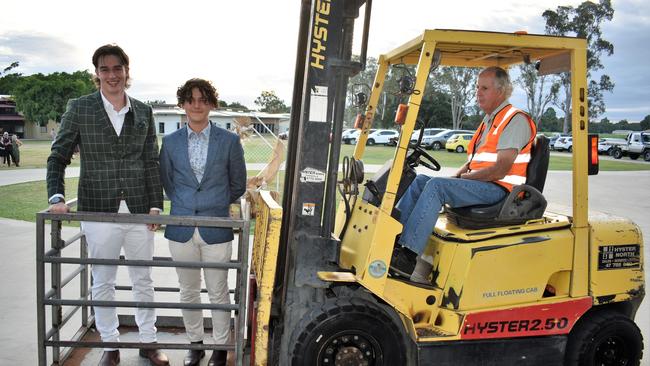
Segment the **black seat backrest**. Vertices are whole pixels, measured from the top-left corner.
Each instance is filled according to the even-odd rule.
[[[531,158],[527,167],[527,175],[526,184],[534,187],[541,192],[543,191],[547,174],[550,156],[549,140],[546,136],[540,135],[536,137],[531,150]]]

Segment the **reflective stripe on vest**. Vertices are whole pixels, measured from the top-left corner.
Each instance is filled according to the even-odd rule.
[[[496,114],[489,131],[484,131],[486,128],[486,124],[482,122],[477,132],[473,137],[468,146],[468,160],[470,163],[469,170],[477,170],[492,166],[496,163],[498,142],[503,131],[508,124],[517,113],[521,113],[528,120],[531,131],[531,137],[528,142],[519,152],[512,166],[504,178],[494,182],[511,191],[514,185],[526,184],[526,170],[531,157],[530,153],[532,148],[532,143],[536,135],[536,126],[533,120],[527,114],[511,105],[507,105]],[[476,151],[474,150],[483,133],[486,133],[485,141]]]

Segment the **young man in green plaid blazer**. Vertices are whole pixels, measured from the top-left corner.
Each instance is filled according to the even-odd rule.
[[[105,45],[96,50],[92,58],[96,74],[95,82],[100,89],[95,93],[70,100],[61,121],[61,126],[52,147],[47,166],[47,187],[51,213],[61,213],[69,211],[64,201],[64,173],[76,147],[80,148],[81,169],[78,190],[78,210],[92,212],[153,214],[157,215],[163,206],[162,188],[159,175],[158,146],[152,111],[150,107],[126,94],[129,78],[129,58],[118,45]],[[123,248],[127,259],[140,260],[151,260],[153,256],[153,235],[156,225],[82,222],[82,229],[87,239],[89,258],[118,259]],[[94,300],[111,301],[115,299],[115,280],[117,267],[94,265],[92,269],[93,280],[92,295]],[[154,291],[150,267],[129,267],[129,273],[133,286],[134,300],[140,302],[154,302]],[[104,342],[119,342],[119,337],[117,312],[115,308],[95,307],[95,324]],[[139,328],[140,341],[144,343],[156,342],[155,309],[136,309],[135,318]],[[168,365],[167,357],[159,350],[140,349],[140,355],[149,359],[155,365]],[[119,361],[119,350],[107,347],[99,365],[117,365]]]

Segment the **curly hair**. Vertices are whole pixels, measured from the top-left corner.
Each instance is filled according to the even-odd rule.
[[[182,107],[185,102],[192,103],[192,91],[195,87],[200,91],[203,97],[215,108],[218,106],[218,94],[215,88],[210,81],[198,78],[193,78],[185,82],[182,86],[178,88],[177,93],[177,106]]]
[[[115,44],[107,44],[98,48],[94,53],[92,57],[92,62],[96,70],[98,69],[100,59],[108,55],[112,55],[118,58],[123,66],[125,66],[127,71],[126,84],[126,88],[130,87],[130,76],[128,71],[129,67],[129,57],[122,48]],[[99,90],[100,84],[100,80],[95,74],[93,77],[93,81]]]

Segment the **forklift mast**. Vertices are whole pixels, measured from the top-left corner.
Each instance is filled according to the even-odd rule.
[[[323,301],[328,284],[317,277],[316,270],[335,270],[339,247],[338,239],[332,237],[335,212],[336,186],[343,120],[348,79],[364,68],[371,4],[371,0],[302,0],[301,14],[287,155],[285,182],[283,194],[283,217],[273,302],[270,336],[274,355],[281,355],[272,363],[289,364],[281,357],[287,357],[292,331],[305,313],[309,303]],[[365,17],[360,62],[351,62],[354,23],[360,9],[365,4]]]

